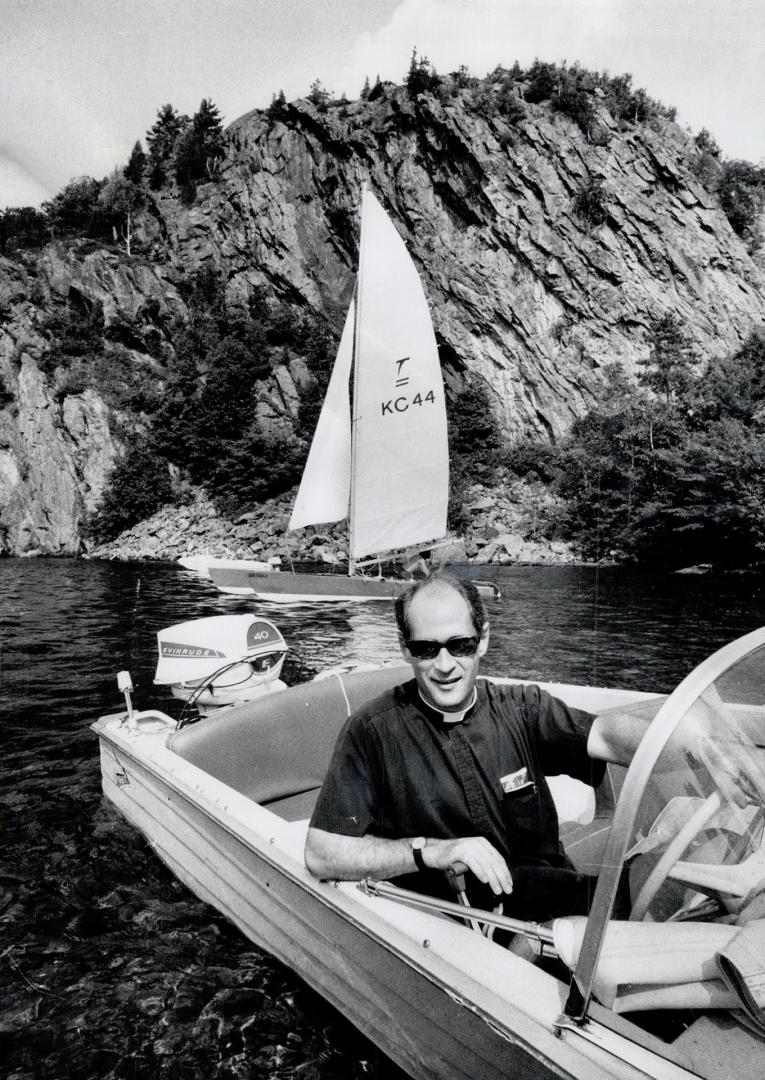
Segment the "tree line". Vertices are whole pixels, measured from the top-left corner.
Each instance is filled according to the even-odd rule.
[[[528,440],[515,444],[501,460],[511,473],[542,480],[561,496],[560,509],[547,524],[593,559],[612,558],[675,568],[700,562],[732,567],[765,562],[765,328],[757,328],[731,356],[701,360],[677,316],[669,313],[656,320],[651,332],[648,352],[632,379],[618,362],[604,368],[595,402],[558,445]]]
[[[193,117],[178,112],[171,104],[163,104],[145,138],[147,150],[138,139],[126,165],[100,181],[87,176],[74,179],[38,211],[31,207],[12,208],[0,213],[0,253],[41,246],[53,238],[80,237],[119,242],[132,253],[135,216],[147,207],[152,192],[171,187],[187,206],[195,201],[198,184],[215,179],[225,154],[225,137],[220,111],[210,99],[203,99]],[[403,86],[415,103],[423,93],[447,102],[460,98],[467,109],[487,119],[497,116],[516,127],[527,115],[528,107],[543,104],[573,120],[591,142],[607,141],[612,135],[598,121],[598,107],[605,108],[619,127],[675,120],[675,110],[650,97],[644,89],[633,87],[631,74],[616,75],[586,69],[577,64],[555,64],[535,59],[528,68],[498,66],[483,78],[473,77],[465,65],[446,75],[439,75],[429,60],[414,48]],[[689,141],[688,168],[717,197],[733,228],[752,252],[762,243],[761,218],[765,202],[765,168],[745,161],[725,161],[713,136],[705,128]],[[316,78],[305,98],[321,113],[346,109],[349,103],[344,94],[338,99]],[[584,189],[579,195],[583,217],[595,223],[606,213],[604,192]],[[371,103],[397,89],[394,83],[382,81],[378,75],[373,86],[367,77],[359,99]],[[273,123],[289,119],[289,106],[281,89],[264,112]]]
[[[0,252],[10,255],[19,250],[40,247],[52,240],[82,238],[124,245],[126,252],[132,255],[136,216],[147,207],[152,192],[174,184],[181,201],[188,205],[194,201],[198,184],[214,179],[224,155],[225,139],[221,113],[211,100],[203,99],[197,112],[191,117],[179,113],[170,103],[162,106],[153,125],[146,134],[147,153],[140,140],[136,141],[126,164],[101,181],[85,175],[74,179],[38,210],[30,207],[10,208],[0,213]]]

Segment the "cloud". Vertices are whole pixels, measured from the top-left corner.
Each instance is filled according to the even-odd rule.
[[[651,96],[678,108],[680,121],[697,131],[704,125],[714,133],[727,156],[759,160],[765,153],[765,37],[761,0],[739,0],[734,4],[715,0],[617,0],[403,0],[383,26],[357,38],[341,82],[361,87],[365,76],[402,81],[414,46],[442,75],[465,63],[474,75],[483,76],[499,63],[509,67],[516,59],[525,67],[537,57],[549,61],[578,61],[588,68],[632,75],[634,87],[644,87]]]
[[[526,66],[536,57],[554,61],[565,59],[573,62],[591,39],[605,40],[614,29],[621,3],[613,0],[504,0],[403,0],[386,25],[375,32],[362,35],[354,48],[349,67],[356,81],[377,76],[399,81],[406,73],[413,46],[421,57],[426,55],[440,73],[447,73],[464,64],[476,75],[482,76],[499,64],[510,67],[515,60]]]
[[[37,206],[52,195],[53,191],[40,182],[21,165],[12,158],[0,151],[0,210],[12,207]]]
[[[480,77],[499,64],[528,66],[534,59],[580,61],[586,68],[632,73],[634,85],[679,110],[680,122],[711,129],[726,155],[757,161],[765,154],[765,31],[762,24],[762,0],[569,0],[383,0],[362,4],[355,0],[132,0],[122,4],[105,0],[0,0],[0,89],[3,115],[2,150],[15,167],[4,165],[0,197],[8,198],[20,172],[46,198],[74,176],[86,174],[101,178],[126,161],[135,140],[144,137],[162,104],[169,101],[182,112],[194,113],[203,97],[211,97],[228,121],[255,107],[263,107],[281,86],[289,98],[305,94],[317,76],[333,92],[357,96],[366,76],[403,81],[414,46],[444,74],[464,64]]]

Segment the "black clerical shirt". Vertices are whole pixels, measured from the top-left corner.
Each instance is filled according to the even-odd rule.
[[[586,745],[593,717],[571,708],[534,684],[502,685],[479,680],[475,705],[456,723],[444,720],[443,714],[422,702],[414,679],[382,695],[351,718],[341,733],[310,824],[315,828],[350,836],[411,837],[420,835],[444,839],[480,835],[489,840],[505,858],[516,880],[529,868],[572,871],[559,840],[557,814],[545,776],[564,773],[595,786],[602,778],[604,765],[587,757]],[[447,895],[443,874],[434,872],[400,877],[396,883],[438,895]],[[490,899],[474,888],[470,899],[477,903]]]

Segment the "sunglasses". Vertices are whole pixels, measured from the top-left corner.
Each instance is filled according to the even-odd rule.
[[[446,648],[450,655],[454,657],[464,657],[473,656],[477,651],[479,644],[479,636],[471,636],[467,637],[453,637],[444,642],[425,639],[408,639],[405,643],[407,649],[416,660],[432,660],[438,655],[442,648]]]

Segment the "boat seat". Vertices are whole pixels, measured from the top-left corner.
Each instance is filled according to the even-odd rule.
[[[272,801],[266,804],[270,810],[289,822],[297,822],[311,818],[320,789],[320,785],[308,791],[292,796]]]
[[[328,766],[338,733],[351,712],[407,678],[408,669],[402,666],[334,675],[287,689],[226,710],[174,732],[168,739],[168,747],[184,759],[249,798],[291,820],[309,816]]]
[[[350,714],[391,687],[407,680],[411,672],[407,665],[326,676],[222,711],[172,733],[167,741],[169,749],[238,792],[268,808],[288,822],[311,817],[338,734]],[[615,799],[612,765],[608,777],[598,790],[595,821],[585,824],[561,822],[561,839],[575,866],[583,872],[598,872]]]
[[[590,820],[570,820],[560,817],[560,839],[569,858],[579,873],[597,874],[601,867],[616,804],[626,772],[624,767],[609,763],[606,768],[603,780],[595,792],[595,812]]]

